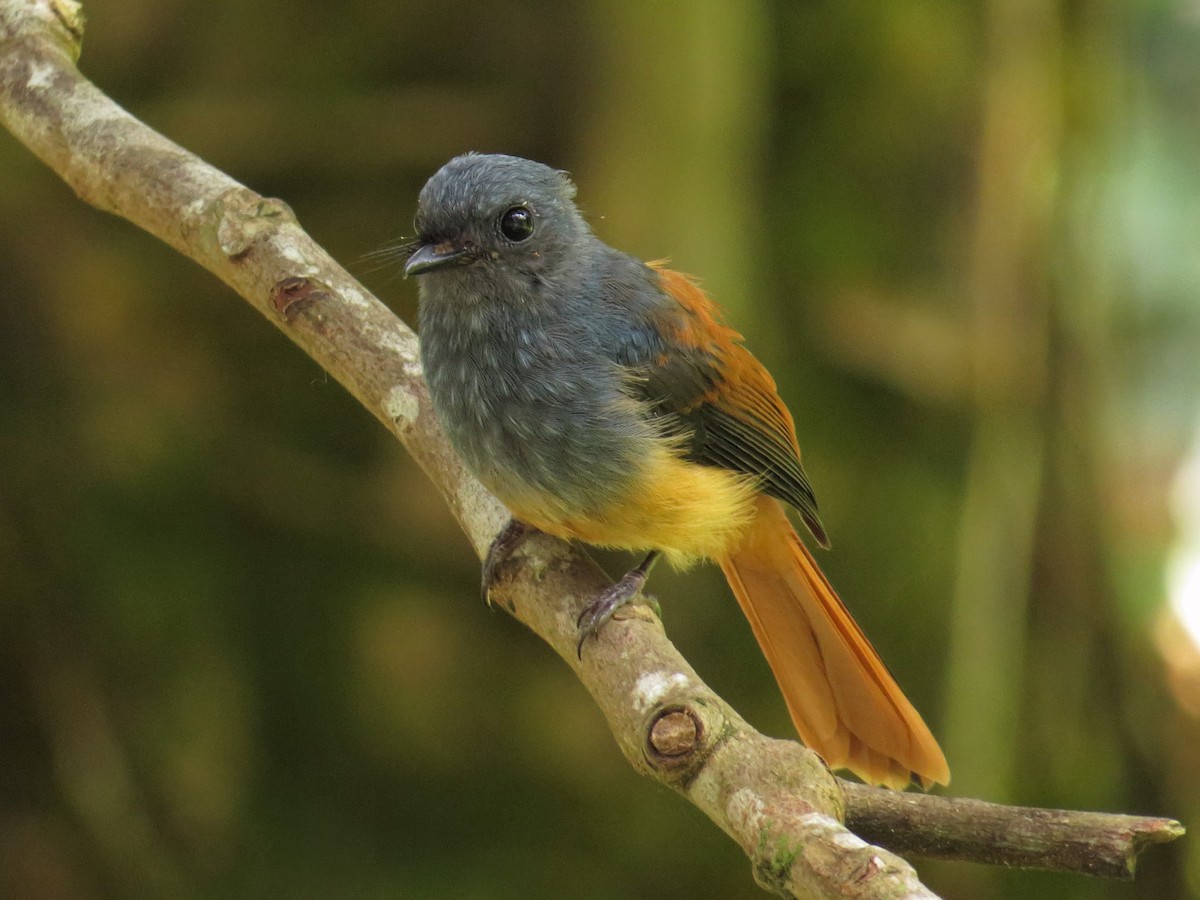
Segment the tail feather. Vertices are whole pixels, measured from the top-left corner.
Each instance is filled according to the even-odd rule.
[[[847,768],[871,783],[903,788],[916,776],[925,787],[949,781],[949,771],[942,751],[789,523],[780,504],[770,497],[760,496],[755,517],[743,539],[720,564],[780,685],[800,739],[834,768]]]

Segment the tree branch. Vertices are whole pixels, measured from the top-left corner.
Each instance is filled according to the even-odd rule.
[[[901,793],[843,781],[846,798],[846,825],[862,837],[879,843],[896,852],[932,858],[969,861],[1011,867],[1051,869],[1121,879],[1133,879],[1138,855],[1149,845],[1171,842],[1185,833],[1180,822],[1164,818],[998,805],[974,799],[947,798],[913,793]]]
[[[538,535],[522,544],[494,593],[497,601],[546,641],[569,664],[598,703],[630,764],[687,797],[745,849],[759,884],[785,897],[933,898],[904,860],[851,834],[840,822],[846,804],[855,829],[891,846],[930,855],[1112,874],[1116,869],[1094,862],[1096,844],[1079,845],[1074,816],[1089,816],[1110,831],[1127,818],[1082,814],[1028,815],[1022,853],[1001,858],[992,842],[971,843],[992,804],[893,794],[839,782],[806,748],[760,735],[698,678],[645,606],[635,605],[608,624],[579,661],[575,652],[577,614],[607,582],[587,556],[560,541]],[[0,0],[0,120],[89,204],[128,219],[216,274],[342,384],[397,437],[435,483],[480,556],[508,517],[504,507],[467,473],[440,433],[422,378],[415,335],[305,234],[284,202],[259,196],[136,120],[85,79],[75,67],[82,34],[80,7],[71,0]],[[1130,830],[1124,875],[1142,841],[1168,840],[1183,832],[1178,823],[1159,822],[1157,829]]]

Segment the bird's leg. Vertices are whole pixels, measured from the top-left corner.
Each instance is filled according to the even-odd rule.
[[[659,551],[651,551],[640,564],[603,592],[583,610],[578,619],[579,635],[576,654],[581,658],[583,645],[587,638],[596,635],[603,626],[619,608],[631,600],[644,585],[651,569],[660,555]]]
[[[482,567],[482,597],[486,605],[490,605],[490,591],[495,582],[498,569],[509,557],[514,549],[528,533],[537,529],[511,516],[508,521],[490,545]]]

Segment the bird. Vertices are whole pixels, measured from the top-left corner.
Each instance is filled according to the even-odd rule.
[[[497,567],[529,528],[588,545],[647,553],[642,562],[591,602],[580,617],[578,652],[643,585],[659,557],[680,568],[708,559],[720,566],[775,676],[800,740],[834,769],[847,769],[868,783],[897,788],[949,783],[949,768],[939,745],[817,564],[784,509],[791,506],[818,546],[830,546],[801,458],[793,420],[772,378],[695,279],[658,262],[645,262],[611,247],[595,236],[575,203],[576,187],[567,172],[517,156],[469,152],[451,159],[430,177],[419,193],[414,239],[405,245],[404,277],[417,277],[420,355],[434,410],[452,446],[477,478],[507,506],[513,518],[493,543],[484,566],[484,595]]]

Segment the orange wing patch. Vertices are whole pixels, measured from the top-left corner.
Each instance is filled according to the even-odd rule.
[[[659,274],[663,289],[675,299],[691,322],[684,320],[673,327],[669,324],[663,325],[681,345],[704,351],[712,355],[722,380],[698,399],[692,408],[679,411],[685,413],[703,404],[711,404],[743,419],[750,414],[800,457],[800,451],[791,414],[779,396],[776,383],[768,371],[742,344],[743,336],[723,321],[719,309],[690,276],[663,267],[661,261],[648,264]]]

